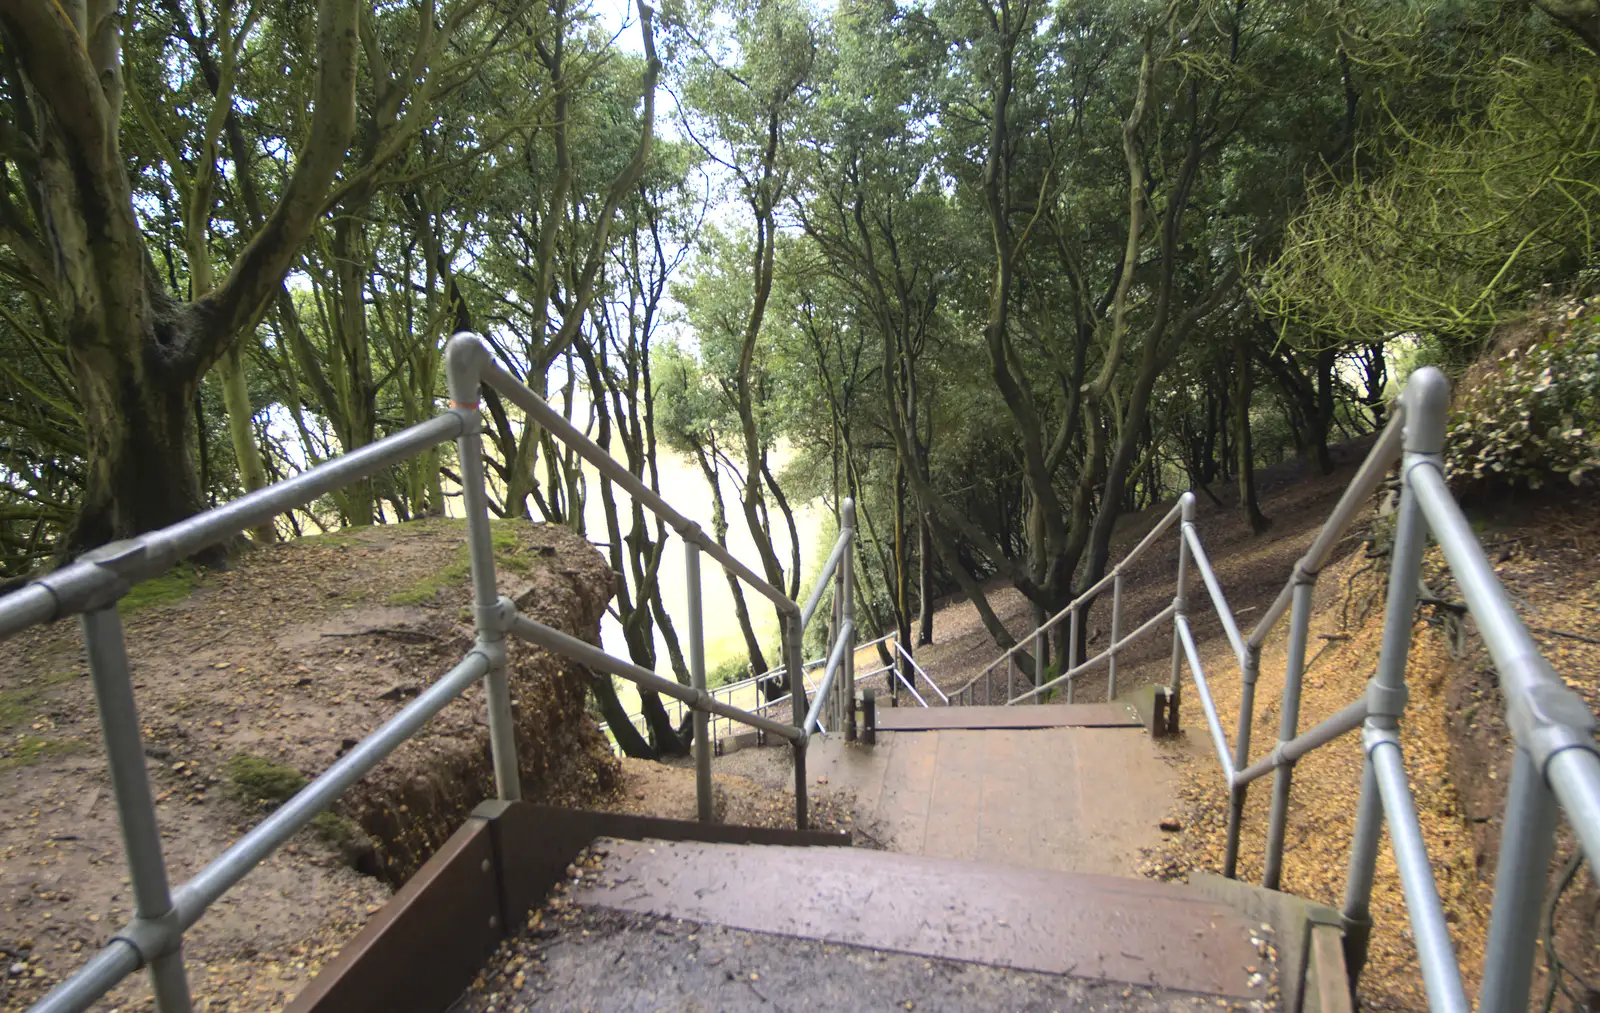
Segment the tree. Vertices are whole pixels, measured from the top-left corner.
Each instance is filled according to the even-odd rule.
[[[79,548],[170,524],[200,509],[202,502],[189,442],[194,397],[200,378],[254,320],[290,268],[328,195],[353,130],[358,18],[355,8],[328,0],[319,3],[316,23],[314,111],[306,143],[277,203],[215,289],[184,301],[165,284],[146,250],[121,149],[124,71],[119,12],[109,3],[10,0],[0,8],[10,112],[28,152],[21,168],[38,195],[26,211],[8,200],[3,237],[7,247],[35,250],[51,267],[48,278],[64,321],[65,342],[84,409],[86,486],[71,540]],[[250,27],[248,19],[236,29],[224,19],[224,51],[237,51]],[[33,235],[16,229],[23,220],[33,223]],[[226,116],[211,116],[219,129]]]

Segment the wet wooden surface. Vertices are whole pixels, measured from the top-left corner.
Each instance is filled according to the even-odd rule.
[[[594,846],[602,854],[600,872],[572,890],[574,904],[936,958],[1244,999],[1264,996],[1252,926],[1241,915],[1180,885],[848,849],[812,849],[605,839]]]
[[[1174,768],[1162,756],[1161,747],[1138,728],[1055,727],[1034,729],[951,730],[883,733],[876,747],[846,745],[835,738],[813,743],[808,759],[812,775],[854,794],[860,829],[890,850],[919,855],[1121,876],[1137,876],[1140,850],[1160,843],[1159,824],[1170,808]]]
[[[1134,708],[1121,703],[1099,704],[1049,705],[921,707],[917,706],[886,707],[881,697],[877,715],[877,726],[880,731],[908,731],[960,729],[1076,727],[1138,727],[1140,723]]]

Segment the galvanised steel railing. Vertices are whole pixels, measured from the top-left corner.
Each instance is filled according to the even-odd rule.
[[[1107,701],[1115,697],[1118,653],[1152,633],[1175,614],[1176,603],[1161,611],[1126,636],[1120,635],[1125,570],[1144,555],[1163,533],[1194,507],[1192,494],[1187,494],[1101,579],[1040,625],[1030,634],[996,658],[970,680],[949,694],[947,702],[963,705],[978,704],[976,687],[983,682],[982,705],[994,701],[994,680],[997,667],[1007,662],[1005,705],[1027,702],[1044,703],[1046,694],[1065,684],[1068,702],[1072,701],[1074,682],[1082,674],[1103,666],[1107,668]],[[1112,589],[1110,646],[1053,678],[1045,679],[1046,636],[1063,620],[1070,622],[1067,659],[1078,658],[1083,612],[1109,585]],[[1017,655],[1032,644],[1037,665],[1034,678],[1022,677],[1031,688],[1016,694]]]
[[[694,709],[699,816],[712,818],[708,715],[737,720],[789,741],[794,746],[796,826],[808,825],[804,751],[841,670],[840,697],[850,689],[853,627],[853,504],[845,500],[840,542],[818,584],[834,579],[838,620],[827,672],[808,712],[803,691],[792,694],[792,722],[782,722],[725,704],[706,692],[699,564],[702,551],[770,599],[779,611],[789,672],[799,672],[803,625],[821,596],[818,590],[805,609],[747,568],[496,362],[480,337],[458,333],[445,352],[451,407],[441,415],[286,480],[160,530],[102,547],[0,599],[0,641],[36,624],[79,615],[135,901],[135,916],[102,950],[33,1007],[32,1013],[81,1013],[140,967],[148,967],[159,1013],[190,1013],[192,1004],[182,952],[183,936],[216,900],[476,681],[484,682],[492,763],[498,798],[517,801],[521,794],[507,671],[507,635],[682,701]],[[147,771],[118,602],[133,585],[287,511],[453,439],[457,445],[471,566],[475,645],[461,661],[188,881],[171,888]],[[525,411],[529,426],[541,426],[671,525],[684,541],[688,584],[691,687],[662,677],[522,615],[497,589],[481,445],[480,387],[486,384]]]
[[[1408,696],[1405,679],[1423,552],[1430,531],[1441,549],[1496,666],[1515,748],[1477,1013],[1520,1013],[1526,1006],[1559,802],[1591,866],[1600,869],[1600,751],[1595,741],[1596,718],[1550,667],[1517,615],[1445,480],[1443,458],[1449,399],[1449,381],[1431,366],[1414,372],[1383,431],[1276,599],[1248,636],[1242,634],[1194,523],[1194,496],[1188,493],[1115,569],[951,695],[957,702],[972,703],[980,680],[990,702],[995,669],[1063,620],[1070,620],[1070,659],[1078,656],[1079,610],[1109,583],[1113,586],[1111,646],[1051,680],[1014,696],[1015,664],[1008,673],[1007,704],[1033,699],[1101,664],[1108,666],[1108,699],[1114,695],[1116,654],[1170,618],[1174,627],[1167,711],[1176,718],[1184,665],[1192,675],[1230,797],[1223,875],[1236,879],[1242,820],[1248,785],[1272,772],[1274,781],[1264,852],[1263,886],[1279,888],[1293,767],[1307,753],[1361,727],[1365,758],[1343,909],[1347,965],[1353,985],[1365,961],[1371,926],[1370,904],[1381,828],[1388,826],[1431,1009],[1438,1013],[1470,1013],[1468,1003],[1404,768],[1398,725]],[[1297,729],[1315,582],[1343,535],[1397,462],[1401,482],[1378,667],[1365,695],[1303,733]],[[1191,563],[1199,573],[1240,669],[1241,699],[1235,740],[1231,748],[1206,677],[1189,618],[1188,582]],[[1180,525],[1174,602],[1126,637],[1120,636],[1122,571],[1176,521]],[[1286,612],[1291,615],[1278,741],[1267,755],[1249,762],[1261,646]]]
[[[710,695],[732,705],[735,698],[742,694],[761,695],[769,685],[786,683],[787,676],[785,668],[777,668],[764,673],[709,689]],[[731,734],[731,725],[738,723],[713,713],[710,717],[710,737],[715,745],[724,734]],[[669,718],[675,723],[680,723],[689,708],[674,698],[666,707]],[[789,698],[786,692],[770,701],[759,701],[751,710],[760,715],[778,704],[787,702]],[[643,735],[648,733],[641,710],[625,711],[628,719]],[[807,660],[802,668],[809,673],[824,667],[828,660],[827,656]],[[874,640],[856,643],[856,652],[893,639],[894,634],[887,634]],[[871,676],[881,674],[886,667],[855,675],[856,684]],[[807,694],[814,692],[816,687],[808,673],[805,683]],[[602,732],[609,732],[610,724],[603,722],[599,725]]]
[[[1449,400],[1449,381],[1435,368],[1414,372],[1387,426],[1274,604],[1248,637],[1242,637],[1194,526],[1192,500],[1183,503],[1183,532],[1174,620],[1173,688],[1185,661],[1195,682],[1231,796],[1224,873],[1235,878],[1247,785],[1271,772],[1275,777],[1264,856],[1264,886],[1279,887],[1293,764],[1311,751],[1360,726],[1365,758],[1343,906],[1347,965],[1354,981],[1365,961],[1371,924],[1370,904],[1381,829],[1387,825],[1430,1006],[1437,1013],[1469,1013],[1469,1005],[1405,771],[1399,729],[1407,697],[1406,674],[1423,553],[1430,531],[1443,553],[1497,669],[1515,751],[1503,827],[1478,1008],[1479,1013],[1519,1013],[1526,1008],[1559,802],[1591,866],[1600,869],[1600,754],[1594,738],[1595,717],[1541,656],[1446,484],[1443,459]],[[1377,669],[1364,696],[1302,734],[1297,728],[1315,581],[1344,531],[1398,460],[1401,486],[1391,556],[1383,634]],[[1242,677],[1239,721],[1232,753],[1209,690],[1187,613],[1187,565],[1197,568],[1235,653]],[[1249,763],[1255,689],[1262,645],[1285,611],[1291,614],[1278,743],[1265,757]]]

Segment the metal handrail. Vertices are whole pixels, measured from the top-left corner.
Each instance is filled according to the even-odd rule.
[[[893,679],[897,680],[906,688],[921,707],[927,708],[929,705],[924,697],[919,694],[913,685],[896,666],[892,666],[889,670]]]
[[[853,531],[848,528],[843,528],[823,568],[819,574],[810,596],[801,611],[801,628],[808,628],[819,603],[845,552],[849,551],[853,542]]]
[[[984,679],[998,666],[1023,649],[1030,640],[1035,640],[1082,607],[1121,577],[1125,568],[1134,562],[1174,523],[1180,519],[1182,498],[1180,504],[1175,506],[1108,572],[1097,582],[1040,625],[1026,638],[1006,650],[967,682],[951,692],[951,696],[967,693],[980,679]]]
[[[905,649],[898,639],[895,642],[895,649],[911,666],[922,678],[945,705],[950,705],[950,697],[945,694],[917,661],[911,652]]]
[[[818,729],[822,709],[828,702],[835,677],[843,667],[843,656],[850,647],[850,635],[853,631],[853,623],[848,619],[842,627],[836,640],[814,700],[801,729],[803,733],[808,734]]]
[[[499,365],[478,337],[461,333],[450,340],[445,355],[452,408],[427,421],[161,530],[102,547],[0,599],[0,641],[36,624],[79,614],[135,900],[133,920],[74,974],[34,1005],[31,1013],[81,1013],[141,966],[148,966],[159,1013],[190,1013],[192,1003],[182,953],[182,937],[216,900],[474,683],[483,681],[496,792],[500,800],[517,801],[521,793],[508,681],[506,639],[513,636],[681,701],[695,710],[697,790],[701,818],[711,818],[709,716],[716,715],[750,725],[793,743],[796,782],[796,826],[807,827],[805,755],[810,717],[801,713],[802,693],[792,694],[795,719],[787,724],[721,702],[705,689],[698,555],[703,551],[775,602],[784,625],[788,671],[800,672],[801,607],[735,559]],[[462,660],[181,886],[171,889],[145,759],[118,602],[137,582],[162,574],[178,561],[452,439],[457,443],[471,567],[475,644]],[[518,613],[511,599],[498,595],[483,462],[478,394],[487,383],[667,522],[685,539],[690,587],[690,687],[663,677]],[[839,630],[818,708],[842,669],[848,691],[853,675],[853,562],[847,550],[835,572]],[[853,542],[854,504],[844,501],[842,542]]]
[[[1112,662],[1118,652],[1157,629],[1174,616],[1174,607],[1169,605],[1126,636],[1112,642],[1108,648],[1058,676],[1046,682],[1007,700],[1006,706],[1014,705],[1039,696],[1065,683],[1070,685],[1072,680],[1082,673]]]
[[[786,671],[780,668],[708,689],[713,698],[724,698],[731,704],[732,698],[740,691],[783,679]],[[856,643],[853,649],[857,652],[892,639],[895,635],[890,633],[870,641]],[[644,713],[642,709],[625,712],[625,716],[631,724],[643,731],[641,724]],[[672,702],[678,708],[675,712],[669,708],[669,717],[678,722],[688,710],[676,697]],[[804,662],[803,668],[808,671],[826,665],[827,655]],[[864,673],[858,673],[855,678],[859,681],[881,673],[884,669],[877,669]],[[712,740],[716,740],[717,716],[713,715],[711,724]],[[768,707],[767,703],[758,703],[753,713],[759,714]],[[609,732],[610,722],[600,722],[598,726],[602,732]],[[784,695],[773,702],[787,701],[788,696]],[[807,689],[812,688],[808,680]]]
[[[1365,759],[1343,907],[1348,967],[1356,974],[1364,963],[1371,924],[1370,903],[1381,831],[1387,825],[1431,1010],[1437,1013],[1469,1013],[1471,1007],[1426,849],[1404,765],[1399,728],[1407,698],[1406,675],[1423,549],[1430,531],[1439,545],[1497,669],[1514,751],[1478,1006],[1479,1013],[1515,1013],[1526,1008],[1547,869],[1553,852],[1558,803],[1590,864],[1600,869],[1600,750],[1595,741],[1596,718],[1548,664],[1517,614],[1446,481],[1442,464],[1450,386],[1441,372],[1427,367],[1413,374],[1388,424],[1274,604],[1242,644],[1229,632],[1241,670],[1240,730],[1232,756],[1185,612],[1186,552],[1180,551],[1172,690],[1182,661],[1192,674],[1231,797],[1224,875],[1235,877],[1246,787],[1270,771],[1276,773],[1263,866],[1264,886],[1278,887],[1293,764],[1304,755],[1360,727]],[[1379,665],[1365,695],[1302,734],[1296,730],[1315,580],[1361,505],[1370,497],[1398,457],[1402,463]],[[1286,610],[1292,613],[1279,740],[1268,755],[1247,766],[1255,671],[1264,639]],[[1226,625],[1226,605],[1197,534],[1186,519],[1183,549],[1191,552]]]

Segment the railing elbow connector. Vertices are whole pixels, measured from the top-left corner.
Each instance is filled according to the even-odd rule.
[[[1385,687],[1375,678],[1368,680],[1366,695],[1368,719],[1369,723],[1376,721],[1382,726],[1398,722],[1409,699],[1409,688],[1403,685],[1398,687]]]
[[[1447,426],[1450,397],[1450,384],[1443,372],[1436,367],[1425,366],[1412,373],[1405,386],[1401,399],[1406,408],[1404,439],[1403,445],[1406,451],[1428,454],[1437,454],[1443,450]]]
[[[158,918],[136,917],[114,936],[131,946],[139,956],[142,965],[147,966],[155,960],[177,951],[181,945],[182,929],[177,909],[173,908]]]
[[[1542,655],[1534,655],[1529,661],[1543,670],[1536,677],[1528,680],[1526,693],[1507,693],[1507,723],[1518,745],[1527,750],[1542,775],[1546,773],[1549,761],[1558,753],[1570,749],[1581,749],[1600,755],[1594,736],[1597,721],[1581,698],[1562,682]]]
[[[452,407],[477,409],[479,401],[479,388],[487,367],[492,358],[490,350],[481,337],[470,332],[458,332],[448,340],[444,352],[447,382]]]
[[[698,547],[703,547],[705,542],[705,536],[702,528],[697,522],[687,519],[683,525],[674,529],[685,542],[696,545]]]

